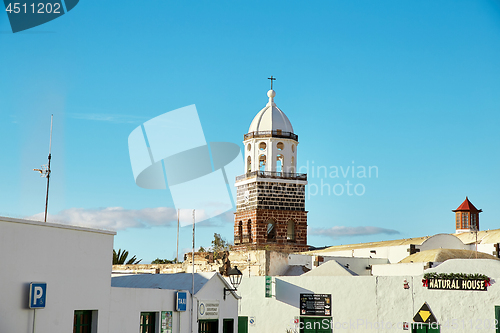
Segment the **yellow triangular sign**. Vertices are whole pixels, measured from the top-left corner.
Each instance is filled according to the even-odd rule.
[[[414,322],[425,323],[437,323],[437,320],[431,310],[427,303],[424,303],[423,305],[416,314],[413,319]]]
[[[424,322],[428,319],[431,314],[431,312],[430,311],[426,311],[423,310],[419,311],[419,314],[422,319]]]

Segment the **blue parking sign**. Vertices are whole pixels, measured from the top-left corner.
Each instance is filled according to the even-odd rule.
[[[187,292],[183,292],[179,291],[178,290],[176,300],[177,298],[176,305],[176,311],[186,311],[187,307]]]
[[[45,283],[30,283],[29,306],[31,308],[44,308],[46,303],[46,296],[47,284]]]

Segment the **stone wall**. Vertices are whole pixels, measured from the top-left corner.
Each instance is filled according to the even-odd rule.
[[[252,276],[281,275],[288,267],[289,254],[278,249],[278,251],[266,250],[231,251],[228,253],[229,265],[233,267],[237,266],[240,271],[242,271],[244,276]],[[113,276],[117,276],[127,274],[168,274],[184,272],[190,273],[192,270],[191,253],[185,255],[185,262],[177,264],[146,264],[124,265],[113,265]],[[225,260],[217,259],[213,259],[213,253],[207,252],[195,252],[195,272],[221,272],[224,268]]]
[[[307,211],[291,211],[264,209],[237,211],[235,214],[235,223],[234,227],[235,241],[235,250],[256,249],[276,249],[281,246],[285,252],[303,251],[308,249],[307,242]],[[276,239],[272,240],[267,240],[267,225],[269,220],[275,220]],[[295,240],[291,240],[287,239],[287,235],[288,223],[290,220],[294,221],[295,235]]]
[[[298,210],[303,211],[305,210],[305,185],[297,183],[285,183],[262,181],[256,181],[250,183],[237,186],[237,210],[262,209]],[[246,199],[248,196],[248,202]]]

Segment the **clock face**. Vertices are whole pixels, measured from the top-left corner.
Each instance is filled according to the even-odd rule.
[[[244,196],[244,201],[246,205],[249,201],[249,191],[245,191]]]

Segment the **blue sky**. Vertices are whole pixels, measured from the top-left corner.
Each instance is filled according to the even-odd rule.
[[[0,183],[0,215],[23,218],[42,213],[44,207],[45,181],[31,170],[47,162],[50,114],[54,113],[53,156],[49,213],[57,220],[103,228],[118,227],[114,248],[125,248],[146,262],[156,258],[174,258],[176,237],[175,215],[169,191],[140,189],[134,182],[126,140],[133,129],[160,114],[195,103],[207,142],[232,142],[240,145],[254,116],[267,103],[268,76],[275,75],[276,104],[287,114],[299,136],[298,166],[309,166],[308,220],[310,245],[320,246],[412,237],[454,232],[453,210],[467,197],[481,209],[480,229],[500,228],[497,210],[500,199],[500,1],[187,1],[109,2],[82,0],[72,11],[51,22],[20,33],[12,34],[6,13],[0,13],[0,130],[2,179]],[[209,246],[214,231],[232,241],[232,211],[223,217],[198,225],[197,245]],[[329,169],[376,165],[378,178],[312,176],[313,165]],[[181,228],[181,250],[191,247],[191,229]],[[347,195],[347,181],[363,190],[363,195]],[[337,194],[344,185],[342,196],[326,192],[337,184]]]

